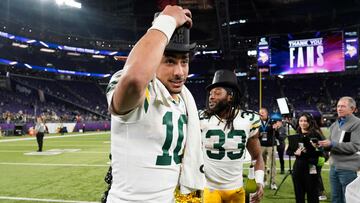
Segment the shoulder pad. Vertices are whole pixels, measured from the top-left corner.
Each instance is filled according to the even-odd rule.
[[[243,110],[241,113],[241,117],[244,117],[245,115],[249,115],[247,116],[252,115],[250,116],[255,115],[253,116],[258,115],[258,116],[261,115],[257,112],[252,110]]]
[[[250,121],[253,121],[257,115],[258,117],[259,115],[259,113],[255,111],[249,110],[243,110],[241,113],[241,117],[243,118],[247,118],[245,117],[249,118]]]
[[[200,120],[202,120],[206,118],[205,111],[206,110],[198,110],[198,115]]]

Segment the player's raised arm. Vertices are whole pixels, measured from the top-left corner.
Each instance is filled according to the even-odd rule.
[[[179,6],[167,6],[154,21],[153,25],[147,32],[135,45],[131,51],[124,66],[124,70],[116,85],[111,103],[113,111],[118,114],[123,114],[128,112],[144,101],[145,95],[145,90],[149,82],[153,79],[161,61],[165,48],[171,37],[175,29],[185,24],[188,26],[192,25],[191,15],[190,11]]]
[[[255,166],[255,178],[256,182],[258,185],[256,194],[252,197],[251,201],[254,202],[260,202],[263,197],[264,191],[263,186],[264,188],[264,163],[262,155],[260,142],[258,136],[259,138],[259,131],[258,133],[248,139],[247,146],[246,145],[247,149],[248,150],[252,160],[256,160]]]

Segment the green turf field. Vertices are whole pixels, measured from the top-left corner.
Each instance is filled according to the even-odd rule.
[[[103,180],[108,168],[108,156],[110,148],[110,138],[109,133],[88,133],[83,134],[59,135],[47,135],[44,141],[44,151],[51,150],[55,153],[60,153],[55,155],[25,155],[25,153],[37,151],[37,146],[35,138],[29,138],[33,140],[22,140],[29,136],[17,137],[0,137],[0,202],[14,203],[27,202],[25,203],[46,202],[99,202],[102,194],[106,187]],[[290,203],[295,202],[291,177],[289,176],[281,187],[277,195],[273,196],[275,191],[266,188],[263,203],[282,202]],[[328,164],[323,173],[325,187],[329,198]],[[279,174],[276,179],[279,185],[284,176]],[[286,159],[286,167],[288,167],[288,162]]]

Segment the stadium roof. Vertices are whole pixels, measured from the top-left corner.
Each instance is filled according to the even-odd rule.
[[[52,31],[49,33],[60,33],[92,39],[117,40],[128,42],[135,42],[145,33],[151,23],[154,13],[161,10],[167,4],[178,4],[191,9],[193,14],[194,26],[190,37],[206,50],[221,50],[225,57],[245,57],[248,50],[255,48],[260,36],[265,36],[282,34],[335,29],[341,30],[351,28],[358,29],[360,22],[360,0],[229,0],[111,0],[75,0],[82,4],[82,9],[59,7],[54,0],[5,0],[0,2],[0,22],[12,23],[25,25],[44,31]]]
[[[111,33],[113,39],[135,40],[145,32],[151,22],[153,14],[167,4],[177,2],[181,5],[192,9],[194,17],[194,23],[193,40],[207,42],[211,45],[218,46],[220,33],[219,28],[224,28],[223,32],[225,36],[234,39],[241,37],[248,37],[291,32],[302,32],[308,30],[315,30],[356,25],[360,23],[360,0],[344,0],[340,1],[332,0],[177,0],[158,0],[154,1],[144,0],[76,0],[82,3],[82,9],[76,9],[60,8],[51,0],[7,0],[0,1],[1,17],[17,22],[21,21],[25,23],[38,25],[45,29],[49,28],[53,29],[73,31],[75,26],[81,26],[80,34],[92,37],[92,31],[100,30]],[[231,22],[229,33],[226,33],[226,22]],[[104,34],[104,40],[109,36]]]

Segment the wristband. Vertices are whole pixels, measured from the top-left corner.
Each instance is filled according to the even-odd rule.
[[[176,21],[174,17],[167,15],[160,15],[154,19],[152,26],[147,30],[151,30],[153,29],[158,30],[165,34],[167,38],[167,42],[168,44],[176,28]]]
[[[255,178],[255,182],[264,186],[264,170],[256,170],[254,174]]]

